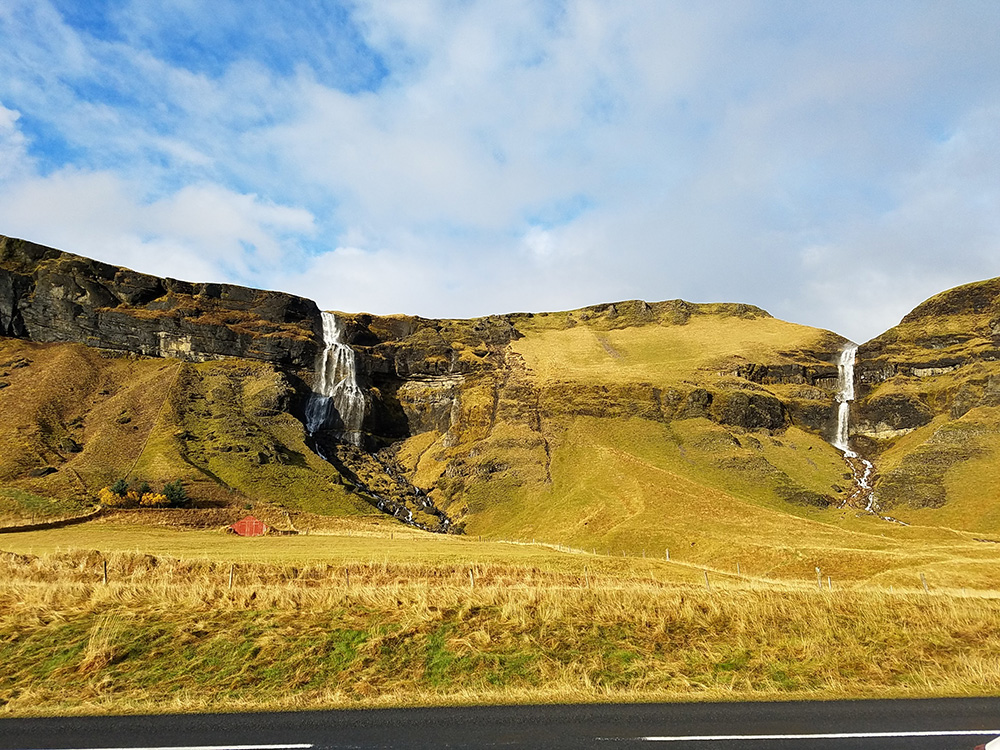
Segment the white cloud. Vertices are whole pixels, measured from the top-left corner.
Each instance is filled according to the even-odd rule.
[[[6,185],[0,190],[0,223],[5,233],[150,273],[199,281],[257,281],[274,273],[299,238],[308,237],[314,230],[313,217],[304,210],[271,204],[252,195],[241,195],[215,185],[192,185],[159,199],[144,202],[140,190],[113,173],[65,170],[46,176],[36,176]]]
[[[554,242],[551,233],[538,227],[531,227],[525,234],[523,240],[524,245],[531,254],[537,258],[543,260],[553,255],[554,251]]]
[[[417,300],[438,294],[448,283],[448,279],[438,270],[426,267],[415,257],[391,251],[368,251],[353,247],[340,247],[313,259],[303,271],[288,269],[275,275],[278,288],[290,289],[318,301],[322,309],[381,314],[412,313]]]
[[[27,140],[17,126],[17,121],[20,117],[20,113],[4,107],[0,103],[0,184],[19,178],[26,174],[30,168],[30,162],[27,152]]]
[[[628,297],[745,301],[784,317],[840,330],[864,339],[892,324],[926,294],[963,280],[995,274],[997,268],[1000,80],[995,77],[1000,9],[969,4],[892,6],[634,2],[624,6],[588,0],[571,3],[411,1],[359,3],[352,13],[366,48],[357,54],[330,23],[286,29],[275,15],[275,33],[305,50],[294,66],[274,63],[262,49],[212,49],[217,58],[198,66],[171,58],[160,37],[179,18],[198,17],[197,43],[216,39],[242,12],[236,3],[207,14],[195,4],[156,10],[135,2],[121,5],[119,35],[101,39],[73,28],[47,3],[15,0],[0,7],[0,31],[20,44],[0,50],[0,171],[5,170],[0,230],[155,272],[274,285],[316,297],[321,306],[451,316],[574,306]],[[373,55],[386,64],[386,76],[358,89],[334,83],[369,64]],[[307,53],[313,39],[329,64]]]

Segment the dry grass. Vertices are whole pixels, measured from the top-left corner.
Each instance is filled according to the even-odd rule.
[[[658,386],[674,385],[688,378],[707,377],[747,362],[783,363],[796,360],[783,352],[797,349],[822,348],[828,334],[824,331],[771,318],[748,319],[713,315],[698,315],[685,325],[646,325],[599,332],[588,324],[561,330],[528,331],[528,335],[512,344],[513,349],[523,356],[529,368],[542,383],[569,381],[593,383],[651,383]]]
[[[762,586],[752,581],[714,580],[713,589],[619,572],[579,574],[505,563],[475,565],[472,588],[468,565],[365,563],[343,566],[238,565],[229,589],[229,564],[118,553],[107,556],[110,584],[99,583],[103,559],[98,553],[71,552],[32,558],[6,554],[0,560],[0,655],[0,714],[15,715],[64,713],[297,708],[535,701],[592,701],[811,698],[996,694],[1000,687],[1000,599],[858,589],[820,592],[802,585]]]

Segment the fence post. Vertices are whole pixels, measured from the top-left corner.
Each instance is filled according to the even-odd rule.
[[[665,551],[665,558],[668,562],[670,559],[670,552],[668,547]]]
[[[929,594],[929,590],[924,573],[922,572],[920,573],[920,577],[925,593]]]
[[[711,589],[709,581],[708,571],[704,569],[703,573],[704,575],[705,585],[707,590],[711,591]]]
[[[234,564],[231,564],[229,575],[228,588],[231,589],[233,588],[234,576]]]
[[[470,587],[473,590],[475,586],[475,580],[473,571],[470,567],[469,571]]]
[[[822,591],[822,583],[821,568],[816,566],[815,570],[817,575],[817,580],[818,588]]]
[[[107,563],[106,558],[103,562],[103,584],[106,585],[108,584],[108,580]]]
[[[737,562],[736,565],[737,574],[740,575],[741,575],[741,567],[739,562]]]

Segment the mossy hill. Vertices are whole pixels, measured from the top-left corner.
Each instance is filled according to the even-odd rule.
[[[991,533],[1000,531],[1000,278],[960,286],[932,297],[905,316],[899,325],[863,345],[858,351],[859,399],[855,413],[855,445],[875,458],[880,472],[875,485],[881,504],[902,519]]]
[[[120,477],[157,484],[181,478],[199,503],[240,508],[266,505],[333,515],[377,513],[372,502],[435,529],[445,513],[453,530],[484,536],[542,540],[584,548],[644,550],[684,549],[695,560],[752,558],[778,568],[797,555],[790,541],[807,530],[849,541],[852,534],[878,534],[885,523],[840,507],[852,486],[840,453],[827,443],[835,422],[836,361],[846,340],[832,333],[781,321],[750,305],[628,301],[557,313],[513,314],[462,321],[342,313],[370,400],[362,447],[338,445],[332,433],[309,438],[302,423],[322,328],[315,304],[292,295],[158,279],[17,240],[0,240],[0,397],[0,511],[12,513],[47,503],[87,505],[102,486]],[[879,492],[897,507],[922,504],[905,493],[936,481],[930,469],[907,481],[905,461],[955,433],[939,429],[989,421],[991,316],[978,301],[920,309],[859,353],[864,398],[859,404],[859,447],[879,458]],[[954,495],[964,517],[978,530],[1000,529],[1000,503]],[[892,414],[918,413],[917,423],[894,421],[889,432],[877,426],[883,403],[903,405]],[[928,357],[910,356],[928,342],[969,335]],[[945,506],[926,522],[946,517],[953,492],[945,476]],[[973,467],[974,454],[950,464]],[[974,405],[956,417],[954,403]]]

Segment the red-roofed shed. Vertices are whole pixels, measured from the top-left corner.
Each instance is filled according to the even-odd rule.
[[[260,536],[266,533],[270,529],[263,522],[252,516],[247,516],[229,527],[235,534],[246,537]]]

